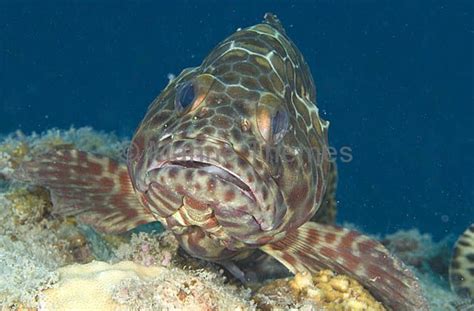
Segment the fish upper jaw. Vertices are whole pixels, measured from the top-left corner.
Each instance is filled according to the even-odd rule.
[[[212,163],[208,158],[204,157],[179,156],[174,159],[156,161],[148,170],[145,179],[145,184],[153,183],[154,172],[162,168],[170,167],[185,168],[192,168],[199,169],[215,176],[220,179],[233,184],[239,188],[253,203],[257,204],[258,201],[254,191],[242,178],[230,170],[217,163]]]

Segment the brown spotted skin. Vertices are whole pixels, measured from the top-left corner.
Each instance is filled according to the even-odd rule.
[[[314,83],[307,65],[301,54],[277,22],[268,18],[267,22],[238,31],[219,44],[199,67],[185,70],[169,84],[159,97],[152,103],[132,142],[135,151],[129,162],[129,168],[135,188],[149,203],[149,208],[161,218],[166,226],[175,232],[185,249],[195,256],[212,260],[237,256],[244,250],[257,247],[284,236],[285,232],[298,227],[309,219],[320,206],[325,190],[329,167],[327,144],[327,122],[320,120],[316,104]],[[218,178],[202,168],[171,165],[172,161],[191,161],[204,162],[228,170],[250,188],[253,197],[246,195],[233,183]],[[289,126],[284,137],[276,144],[265,139],[265,116],[279,110],[283,110],[289,117]],[[196,92],[194,107],[183,111],[176,110],[175,103],[181,86],[191,82]]]

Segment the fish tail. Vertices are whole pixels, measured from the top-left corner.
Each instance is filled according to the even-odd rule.
[[[338,273],[344,274],[357,280],[388,308],[395,310],[428,310],[427,302],[423,296],[416,277],[399,260],[392,256],[384,246],[376,241],[355,231],[334,226],[309,222],[291,232],[283,239],[277,242],[263,246],[261,249],[274,257],[287,267],[293,273],[308,271],[313,273],[323,269],[330,269]]]
[[[14,178],[18,180],[28,182],[45,187],[50,191],[53,208],[53,213],[66,216],[77,215],[80,221],[92,226],[99,231],[110,233],[117,233],[126,231],[144,223],[156,221],[150,212],[144,208],[134,191],[126,166],[108,157],[96,155],[73,149],[62,149],[46,153],[23,163],[14,173]]]

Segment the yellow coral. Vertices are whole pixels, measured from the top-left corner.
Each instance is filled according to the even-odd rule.
[[[254,298],[260,308],[266,310],[292,308],[307,304],[320,308],[339,311],[348,310],[356,310],[377,311],[386,310],[381,303],[376,301],[369,292],[362,287],[358,282],[344,275],[337,275],[333,272],[329,270],[323,270],[313,275],[306,273],[297,274],[294,278],[276,280],[271,282],[259,289]]]

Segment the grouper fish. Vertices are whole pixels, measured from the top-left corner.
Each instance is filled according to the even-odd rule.
[[[318,271],[325,268],[354,277],[388,308],[395,310],[427,310],[427,304],[422,294],[417,280],[407,268],[378,242],[357,232],[333,225],[335,166],[329,155],[327,132],[329,124],[320,117],[316,103],[316,91],[311,73],[299,50],[289,38],[276,16],[266,13],[263,23],[239,30],[217,45],[198,67],[183,70],[150,105],[131,142],[126,165],[103,156],[72,149],[56,150],[23,163],[16,172],[16,178],[43,186],[50,190],[55,214],[76,215],[79,220],[102,232],[121,233],[143,224],[158,221],[175,235],[183,249],[192,256],[229,266],[258,250],[275,258],[293,273]]]

